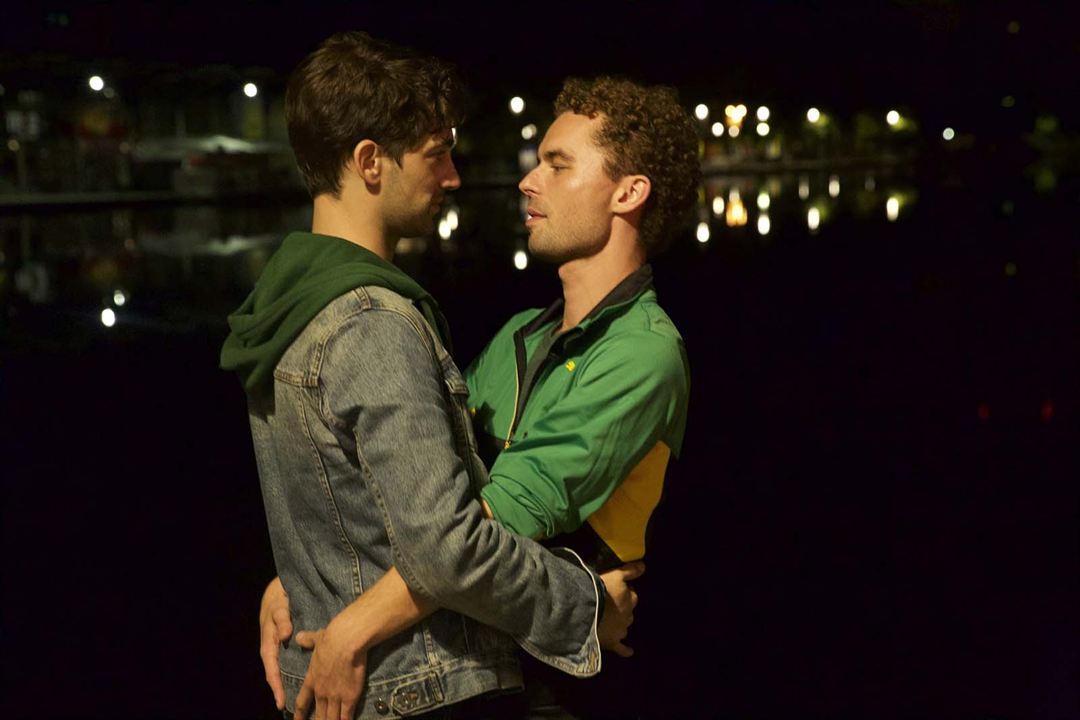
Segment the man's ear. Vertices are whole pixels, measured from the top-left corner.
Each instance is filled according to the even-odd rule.
[[[368,138],[357,143],[353,150],[349,169],[357,175],[369,186],[375,186],[380,183],[383,166],[386,156],[378,144]]]
[[[647,176],[641,175],[626,175],[619,180],[612,199],[612,212],[622,215],[632,213],[642,208],[651,192],[651,183]]]

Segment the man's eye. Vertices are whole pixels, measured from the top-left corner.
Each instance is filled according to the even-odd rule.
[[[566,166],[551,165],[550,168],[551,166],[552,171],[557,173],[558,172],[562,170],[566,169]]]

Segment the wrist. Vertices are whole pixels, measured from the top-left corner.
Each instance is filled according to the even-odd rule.
[[[362,613],[353,605],[349,605],[331,621],[327,627],[328,634],[331,630],[333,634],[339,637],[343,646],[355,653],[366,652],[374,643],[371,624],[363,621]]]

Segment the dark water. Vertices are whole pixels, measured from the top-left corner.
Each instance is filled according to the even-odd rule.
[[[704,244],[691,226],[655,267],[660,298],[686,338],[694,378],[684,459],[672,468],[631,640],[639,654],[608,682],[609,690],[632,697],[645,716],[807,717],[1075,717],[1080,715],[1077,445],[1077,280],[1080,274],[1075,178],[1039,192],[1023,173],[966,173],[838,172],[838,196],[830,197],[830,173],[716,179],[705,189],[700,212],[710,231]],[[148,207],[0,215],[0,295],[4,303],[0,404],[3,426],[3,621],[6,704],[16,717],[273,717],[257,654],[256,610],[261,588],[273,573],[241,391],[233,378],[215,369],[226,313],[240,302],[284,231],[305,226],[305,207]],[[523,307],[545,304],[559,292],[552,267],[514,268],[514,253],[524,247],[517,193],[508,189],[457,193],[458,226],[448,240],[428,239],[403,245],[400,262],[439,297],[452,322],[459,359],[466,363],[507,317]]]

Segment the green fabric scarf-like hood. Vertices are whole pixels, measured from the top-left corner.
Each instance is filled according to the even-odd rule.
[[[253,393],[271,382],[273,371],[281,357],[310,321],[334,299],[359,286],[377,286],[391,290],[415,302],[449,351],[450,340],[446,322],[435,301],[421,286],[397,267],[365,248],[340,238],[303,232],[295,232],[288,235],[268,263],[250,294],[237,311],[227,317],[231,332],[226,339],[220,355],[220,368],[238,373],[246,392]]]

